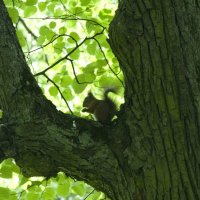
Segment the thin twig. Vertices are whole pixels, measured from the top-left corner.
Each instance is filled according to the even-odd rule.
[[[83,200],[86,200],[95,190],[94,188]]]
[[[23,25],[24,27],[31,36],[32,36],[36,41],[38,37],[31,31],[22,18],[20,16],[19,20]]]
[[[99,47],[101,52],[102,52],[103,56],[106,61],[109,68],[116,77],[121,83],[124,87],[124,85],[123,82],[114,71],[110,65],[108,59],[107,59],[105,54],[99,42],[95,37],[94,39],[97,43]]]
[[[50,66],[43,70],[44,71],[39,72],[34,75],[35,76],[43,75],[44,73],[52,68],[62,61],[66,59],[75,51],[88,40],[93,39],[95,39],[95,37],[102,34],[104,30],[104,28],[102,31],[97,33],[94,35],[90,37],[86,37],[83,41],[78,44],[77,45],[74,49],[73,49],[66,55],[58,60]]]
[[[85,83],[89,84],[93,82],[86,82],[88,81],[82,82],[79,81],[75,71],[75,66],[74,68],[73,60],[72,60],[68,58],[65,58],[71,62],[71,67],[72,65],[73,72],[75,79],[76,80],[78,84],[87,84]]]
[[[76,21],[87,21],[95,25],[102,27],[104,29],[106,29],[104,26],[97,22],[93,20],[85,18],[80,18],[73,16],[75,15],[68,15],[70,16],[65,15],[54,17],[46,17],[42,18],[38,17],[31,18],[33,17],[27,18],[25,19],[32,19],[30,20],[34,19],[49,20],[53,20],[51,19],[58,20],[67,20],[71,21],[69,20],[73,21],[75,20]],[[70,18],[71,16],[75,17],[76,18]]]
[[[55,34],[51,39],[51,41],[47,43],[46,44],[41,46],[41,47],[34,49],[28,52],[24,52],[27,53],[31,53],[38,50],[43,48],[47,46],[60,37],[61,37],[65,36],[70,37],[75,43],[77,47],[78,44],[74,37],[70,36],[71,35],[63,34],[59,35],[56,37],[54,37],[58,34]]]
[[[66,101],[61,91],[60,90],[59,86],[52,80],[44,73],[43,75],[47,78],[47,80],[51,82],[57,89],[62,98],[66,104],[68,108],[71,113],[72,115],[73,113],[70,107],[69,106],[68,102]]]

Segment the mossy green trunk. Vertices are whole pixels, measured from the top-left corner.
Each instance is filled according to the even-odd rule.
[[[145,200],[175,199],[187,200],[200,199],[200,159],[199,155],[200,149],[200,74],[200,12],[199,1],[183,1],[179,0],[173,1],[168,0],[162,1],[139,1],[125,0],[120,2],[116,15],[110,27],[110,44],[115,54],[118,58],[125,76],[126,88],[126,104],[125,108],[126,118],[126,122],[130,131],[131,144],[124,152],[127,158],[127,167],[131,173],[128,175],[130,191],[138,191],[139,196]]]

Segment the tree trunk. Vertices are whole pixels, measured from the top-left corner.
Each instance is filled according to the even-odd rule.
[[[110,125],[102,125],[97,122],[90,121],[74,116],[64,114],[56,110],[52,103],[45,98],[29,70],[20,47],[17,41],[14,30],[2,1],[0,1],[0,105],[4,113],[0,131],[0,155],[1,159],[12,156],[27,176],[41,175],[49,177],[54,175],[59,171],[63,171],[68,175],[79,180],[83,180],[105,193],[113,200],[158,200],[172,199],[189,200],[200,199],[199,156],[200,128],[199,124],[200,94],[199,90],[200,28],[200,12],[198,1],[150,1],[121,0],[115,17],[110,27],[110,44],[119,61],[125,77],[126,90],[125,95],[125,103],[117,119]]]
[[[199,1],[193,1],[189,0],[185,1],[178,0],[174,1],[167,0],[163,1],[139,1],[125,0],[120,2],[119,8],[113,21],[110,27],[110,44],[115,54],[118,58],[125,76],[126,88],[126,104],[125,109],[126,121],[131,139],[131,143],[122,154],[127,156],[128,167],[130,171],[128,179],[131,186],[131,191],[138,191],[142,195],[142,199],[182,199],[200,199],[199,155],[200,147],[200,93],[199,88],[200,78],[200,12]]]

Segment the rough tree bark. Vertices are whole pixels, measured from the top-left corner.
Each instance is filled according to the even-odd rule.
[[[96,188],[106,193],[113,200],[146,200],[175,199],[187,200],[200,199],[200,173],[199,169],[200,133],[199,111],[200,107],[199,77],[200,57],[200,1],[185,0],[145,1],[121,0],[115,17],[110,27],[110,44],[119,61],[125,77],[126,88],[125,97],[125,103],[118,118],[109,126],[103,126],[99,123],[64,114],[56,110],[53,104],[43,96],[25,61],[24,56],[19,45],[12,25],[2,1],[0,1],[0,105],[4,113],[0,130],[0,158],[13,157],[22,169],[25,175],[30,176],[41,175],[49,177],[54,175],[59,171],[63,171],[68,175],[87,182]]]
[[[128,164],[128,168],[131,170],[130,179],[135,182],[135,188],[139,188],[140,194],[144,195],[143,199],[200,199],[199,157],[200,143],[200,93],[199,89],[200,65],[200,2],[189,0],[184,1],[178,0],[173,1],[169,0],[161,1],[137,1],[125,0],[120,2],[119,8],[113,21],[110,27],[110,44],[115,54],[118,58],[125,76],[126,88],[126,104],[125,108],[126,122],[130,131],[131,144],[126,149],[123,155],[127,154]]]

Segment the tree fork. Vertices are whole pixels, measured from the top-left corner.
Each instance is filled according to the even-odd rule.
[[[23,170],[24,174],[28,176],[41,175],[49,177],[54,175],[59,171],[63,171],[68,175],[79,180],[83,180],[100,190],[105,192],[111,199],[119,200],[186,199],[200,199],[199,176],[199,107],[199,64],[200,55],[198,46],[199,42],[200,29],[199,20],[200,14],[197,2],[188,1],[187,5],[179,0],[173,1],[135,1],[121,0],[115,17],[110,27],[110,44],[121,65],[125,78],[126,88],[124,109],[119,117],[109,126],[103,126],[99,123],[64,114],[56,110],[55,106],[43,96],[27,65],[2,1],[0,0],[0,82],[0,105],[4,112],[4,116],[0,131],[0,137],[9,144],[10,152],[1,141],[0,145],[0,152],[1,158],[12,156]],[[8,129],[10,133],[6,135]]]

